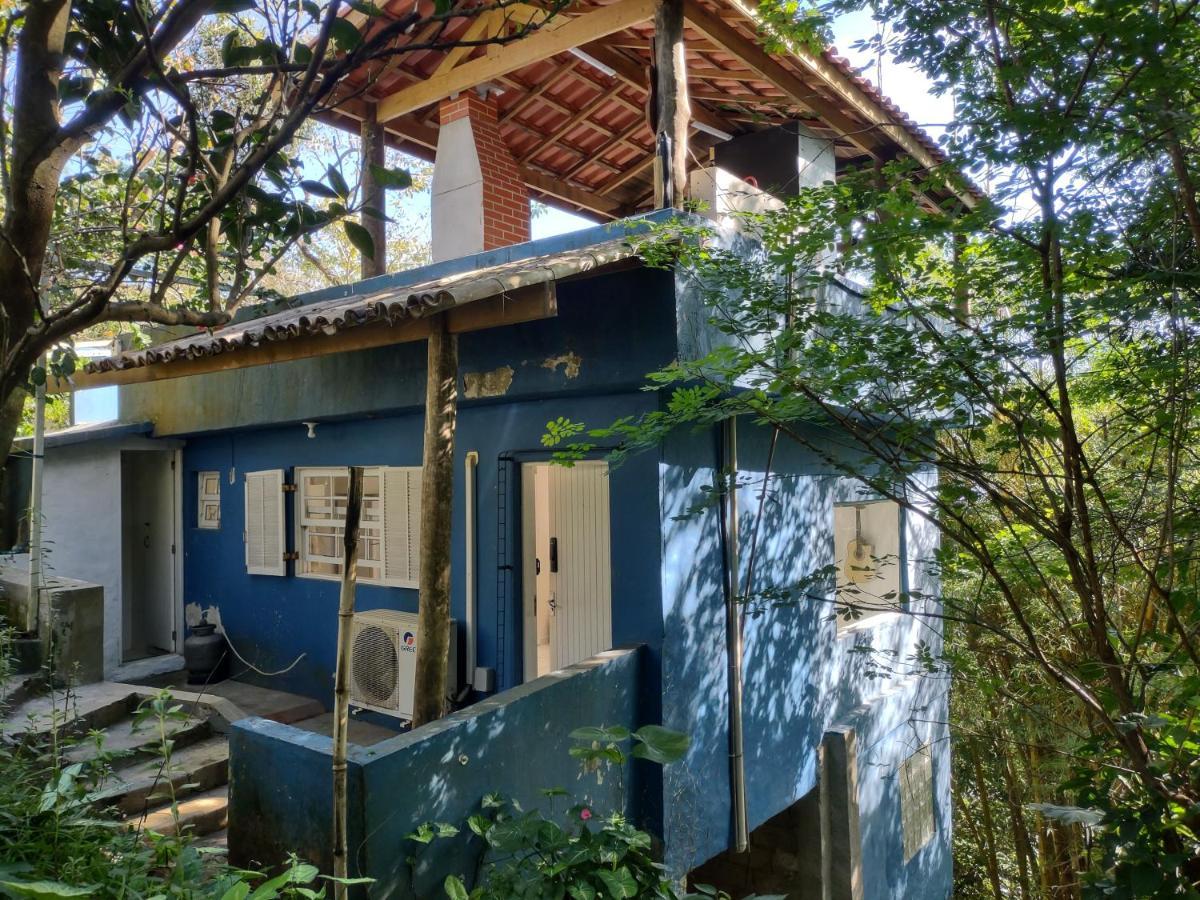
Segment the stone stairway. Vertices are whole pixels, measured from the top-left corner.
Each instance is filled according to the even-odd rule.
[[[76,741],[65,753],[70,761],[81,762],[103,753],[112,772],[94,801],[97,807],[113,810],[132,828],[170,836],[185,830],[199,847],[224,848],[228,811],[229,748],[226,733],[231,723],[251,713],[282,722],[309,720],[323,712],[320,704],[310,699],[230,680],[210,687],[203,696],[170,684],[174,700],[187,712],[186,718],[168,720],[161,735],[153,717],[134,727],[138,706],[154,696],[159,688],[103,681],[49,694],[38,694],[11,704],[0,721],[0,737],[44,733],[56,726]],[[171,741],[171,764],[165,766],[161,750],[164,737]]]
[[[97,804],[115,809],[134,828],[171,836],[185,829],[195,838],[224,830],[227,823],[229,753],[226,735],[214,732],[208,718],[185,724],[170,734],[173,745],[169,764],[160,756],[160,737],[141,731],[127,734],[128,724],[122,721],[111,730],[112,744],[132,742],[140,735],[144,743],[132,747],[130,755],[114,763],[114,772],[102,794],[97,799]]]

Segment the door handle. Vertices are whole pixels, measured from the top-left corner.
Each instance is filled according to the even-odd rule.
[[[552,595],[547,604],[552,613],[556,615],[557,607],[556,595]]]

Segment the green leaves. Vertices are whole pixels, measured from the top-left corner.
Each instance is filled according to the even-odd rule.
[[[656,725],[648,725],[638,729],[633,736],[636,742],[633,751],[633,756],[663,765],[679,761],[684,757],[690,745],[690,736]]]
[[[9,897],[28,898],[35,900],[55,900],[59,898],[90,897],[94,895],[94,890],[90,888],[66,885],[59,882],[45,881],[28,882],[6,881],[0,881],[0,890],[4,891]]]
[[[627,866],[622,866],[614,871],[599,868],[596,872],[596,876],[603,884],[609,896],[620,899],[637,897],[639,886],[633,875]]]
[[[353,246],[369,259],[375,259],[375,248],[374,241],[367,229],[358,223],[350,220],[344,220],[343,225],[346,236]]]
[[[336,47],[345,52],[351,52],[361,44],[363,39],[360,30],[348,19],[339,17],[332,23],[330,32],[331,38]]]
[[[446,895],[449,900],[468,900],[469,895],[462,881],[457,876],[449,875],[444,879],[444,888]]]
[[[412,179],[410,174],[407,170],[382,167],[371,163],[369,169],[371,176],[377,184],[386,189],[392,190],[409,188],[412,184]]]

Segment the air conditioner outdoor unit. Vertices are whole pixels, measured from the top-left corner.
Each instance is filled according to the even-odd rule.
[[[414,614],[390,610],[374,610],[356,613],[351,623],[350,705],[411,721],[413,712],[418,616]],[[447,692],[452,695],[457,693],[456,623],[451,620],[450,631]]]

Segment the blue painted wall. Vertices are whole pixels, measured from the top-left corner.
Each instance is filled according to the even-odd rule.
[[[238,651],[257,668],[273,673],[301,660],[268,684],[329,702],[331,697],[338,583],[311,578],[246,575],[244,563],[244,474],[251,471],[302,466],[420,465],[423,440],[424,346],[417,344],[337,357],[345,376],[324,381],[293,377],[291,394],[275,406],[265,385],[277,385],[283,376],[267,367],[239,372],[245,405],[223,402],[221,415],[272,417],[282,408],[303,418],[310,415],[323,419],[312,440],[300,423],[192,434],[184,448],[184,602],[219,609],[222,624]],[[639,390],[644,373],[670,358],[673,317],[667,276],[643,269],[560,286],[558,318],[462,337],[459,369],[466,373],[513,367],[513,384],[503,397],[462,402],[456,440],[454,534],[463,535],[465,527],[463,461],[467,451],[478,451],[476,526],[478,665],[498,668],[498,687],[509,687],[521,681],[521,647],[519,462],[548,457],[540,442],[547,422],[562,415],[598,424],[652,409],[653,397]],[[610,485],[613,573],[613,645],[641,642],[650,645],[655,661],[662,631],[660,616],[656,460],[644,454],[613,470]],[[222,502],[220,530],[197,528],[196,472],[221,472]],[[417,591],[360,584],[357,607],[416,610]],[[452,548],[452,612],[462,627],[465,617],[465,540],[458,538]],[[335,403],[340,395],[347,402],[374,402],[381,411],[334,420],[312,410]],[[193,395],[212,396],[220,390],[207,377],[180,380]],[[577,358],[578,373],[545,362],[565,355]],[[378,388],[360,393],[358,384],[378,380]],[[310,401],[299,387],[320,386]],[[288,536],[292,542],[292,502],[288,500]],[[393,408],[404,397],[414,404],[407,410]],[[198,414],[197,424],[218,424]]]
[[[461,826],[468,816],[478,812],[483,795],[499,790],[528,809],[540,809],[550,819],[579,802],[594,807],[598,815],[622,810],[637,817],[643,795],[630,765],[607,771],[603,780],[581,775],[578,762],[568,754],[570,730],[602,722],[634,729],[640,725],[640,695],[650,661],[644,648],[614,651],[524,685],[499,698],[483,701],[420,730],[367,747],[350,747],[348,821],[351,874],[375,877],[370,896],[394,898],[441,897],[445,875],[455,872],[471,885],[484,847],[465,827],[457,837],[422,845],[406,838],[420,822],[445,822]],[[328,872],[331,862],[331,739],[261,719],[248,719],[236,724],[231,735],[230,847],[234,864],[278,859],[297,848]],[[549,787],[566,789],[571,796],[551,800],[540,793]]]
[[[262,669],[282,669],[303,653],[295,667],[267,683],[328,701],[331,689],[337,585],[327,581],[245,575],[242,554],[242,475],[250,470],[311,465],[415,465],[421,454],[424,347],[413,344],[143,386],[123,394],[123,412],[157,421],[160,434],[185,434],[185,601],[220,608],[222,622],[241,652]],[[643,375],[703,337],[702,312],[680,300],[687,287],[668,273],[634,270],[560,285],[558,318],[462,337],[460,367],[465,374],[512,368],[513,381],[503,396],[463,401],[460,412],[456,458],[455,532],[463,534],[462,458],[469,449],[479,452],[477,519],[478,665],[497,667],[501,689],[518,684],[522,674],[518,463],[546,456],[539,443],[547,421],[561,415],[596,424],[652,409],[657,400],[641,390]],[[668,864],[680,873],[722,851],[729,843],[726,671],[721,557],[716,507],[703,507],[719,456],[713,434],[688,432],[671,436],[659,452],[637,455],[612,472],[613,644],[644,642],[647,662],[638,683],[636,722],[658,721],[691,734],[693,745],[687,763],[633,776],[647,802],[639,810],[644,825],[665,838]],[[920,679],[909,689],[904,665],[881,675],[871,659],[904,660],[920,637],[939,650],[937,635],[911,616],[893,615],[838,636],[829,602],[810,601],[764,610],[747,622],[745,661],[746,764],[751,828],[769,819],[814,787],[820,738],[834,724],[851,721],[875,764],[860,763],[864,875],[872,897],[942,897],[949,891],[948,745],[935,734],[941,826],[934,842],[906,866],[899,862],[899,806],[894,777],[886,775],[918,720],[944,722],[945,686]],[[851,499],[855,489],[818,457],[784,440],[776,453],[760,535],[757,586],[785,586],[833,559],[833,502]],[[770,435],[744,423],[740,435],[742,563],[754,530]],[[937,592],[928,562],[937,538],[921,521],[909,519],[905,568],[909,587]],[[195,529],[195,473],[210,468],[223,472],[222,528],[216,533]],[[358,607],[416,609],[416,592],[362,585]],[[464,545],[453,545],[453,615],[463,622]],[[405,782],[399,770],[376,784],[381,798]],[[323,421],[312,441],[298,422],[309,417]],[[367,799],[370,827],[387,812]],[[837,455],[837,439],[828,434],[824,449]]]
[[[871,730],[875,755],[897,752],[901,723],[944,722],[945,683],[917,677],[923,697],[919,704],[895,687],[912,679],[910,655],[919,638],[938,651],[941,642],[922,620],[903,614],[886,615],[838,635],[829,596],[752,610],[746,621],[743,665],[745,765],[751,830],[786,808],[815,787],[821,738],[829,728],[854,714],[858,729]],[[702,504],[719,459],[715,434],[675,434],[664,446],[659,470],[663,528],[663,724],[693,735],[687,763],[665,772],[667,863],[684,872],[730,846],[732,833],[729,797],[727,656],[725,650],[719,506]],[[853,499],[857,485],[839,476],[819,455],[781,437],[769,479],[758,540],[756,590],[789,587],[814,570],[834,562],[833,503]],[[743,421],[739,427],[739,516],[742,577],[745,573],[765,475],[770,431]],[[877,884],[892,867],[890,839],[900,840],[898,795],[891,789],[859,794],[873,828],[864,845],[864,872]],[[937,537],[922,520],[907,517],[905,579],[910,589],[936,593],[931,564]],[[949,819],[935,841],[940,850],[926,855],[937,880],[917,882],[913,896],[943,897],[939,883],[949,884]],[[812,438],[836,459],[841,451],[834,436],[813,432]],[[909,896],[898,888],[866,894],[871,897]],[[877,734],[876,722],[892,722],[891,730]],[[881,827],[895,820],[894,835]],[[895,668],[881,672],[880,661]]]

